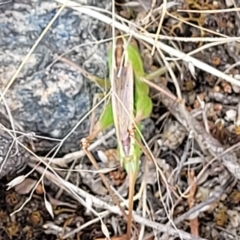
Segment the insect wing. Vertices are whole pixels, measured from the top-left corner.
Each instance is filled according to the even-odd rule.
[[[134,111],[134,87],[133,70],[131,65],[127,63],[127,65],[122,67],[120,74],[118,78],[118,71],[115,71],[115,78],[113,82],[113,94],[112,98],[114,117],[115,125],[117,126],[116,130],[118,139],[122,146],[121,146],[124,152],[124,155],[127,156],[129,155],[130,143],[130,138],[128,130],[131,125],[131,122],[134,117],[133,113]]]

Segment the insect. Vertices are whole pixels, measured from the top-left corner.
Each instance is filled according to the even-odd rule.
[[[110,72],[111,96],[108,103],[102,113],[98,121],[93,128],[92,133],[81,143],[92,141],[97,135],[101,131],[113,125],[115,126],[118,145],[118,153],[121,164],[125,169],[129,178],[129,192],[128,196],[129,200],[129,209],[127,219],[127,239],[131,239],[132,217],[134,190],[135,184],[139,168],[140,158],[142,151],[139,144],[141,139],[140,128],[140,121],[149,117],[152,111],[152,101],[149,95],[149,86],[140,79],[145,76],[145,75],[141,58],[137,48],[123,38],[118,38],[115,45],[116,47],[109,50],[108,57],[108,61]],[[89,152],[86,152],[91,161],[94,161]],[[85,152],[87,150],[87,145],[84,145]]]

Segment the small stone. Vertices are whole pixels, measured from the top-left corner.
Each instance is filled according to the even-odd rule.
[[[227,111],[226,114],[225,119],[228,121],[235,121],[237,114],[236,110],[231,109]]]
[[[233,6],[233,0],[225,0],[225,3],[227,7],[228,8]]]

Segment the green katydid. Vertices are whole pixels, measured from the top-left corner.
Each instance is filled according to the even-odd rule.
[[[116,49],[111,49],[108,54],[108,62],[110,71],[114,71],[110,82],[112,89],[111,100],[105,108],[94,128],[92,133],[87,137],[88,141],[92,141],[100,131],[109,127],[114,124],[116,130],[116,134],[118,142],[119,156],[121,163],[124,167],[129,177],[129,208],[127,232],[127,239],[131,239],[131,227],[133,204],[133,200],[135,183],[139,169],[139,164],[141,152],[141,149],[138,143],[140,140],[140,135],[138,131],[134,131],[135,122],[139,129],[139,122],[143,119],[149,117],[152,111],[152,102],[149,96],[149,86],[140,79],[145,75],[141,58],[137,48],[122,38],[117,40],[116,45]],[[113,53],[115,56],[115,64],[113,64]]]

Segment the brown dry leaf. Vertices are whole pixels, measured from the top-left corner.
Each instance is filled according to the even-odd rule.
[[[119,159],[117,149],[109,149],[104,152],[106,156],[108,159],[108,161],[113,163],[114,164],[119,163]]]
[[[18,194],[15,192],[11,192],[7,194],[5,198],[7,204],[11,206],[16,206],[18,203],[20,199]]]
[[[219,119],[216,123],[211,130],[211,133],[213,137],[220,141],[220,143],[225,144],[228,139],[229,135],[229,131],[225,128],[224,123],[224,121]]]
[[[222,87],[224,92],[227,93],[231,94],[232,93],[232,89],[231,85],[227,82],[226,81],[222,81],[221,84]]]
[[[216,213],[214,215],[214,220],[217,225],[223,227],[227,222],[228,221],[227,208],[223,206],[222,208],[218,209]]]
[[[41,226],[43,224],[43,220],[42,215],[40,211],[33,211],[29,216],[29,223],[34,226]]]
[[[216,103],[213,105],[213,109],[217,112],[218,115],[222,110],[223,108],[222,104]]]
[[[211,59],[211,63],[215,66],[217,66],[221,64],[221,61],[220,57],[216,56]]]
[[[19,233],[19,225],[15,223],[9,222],[6,227],[5,230],[5,231],[10,239],[14,238],[12,237],[17,237]]]
[[[190,78],[191,79],[187,79],[184,83],[186,91],[190,92],[191,91],[194,89],[195,85],[196,85],[194,81]]]
[[[44,190],[42,184],[41,183],[39,184],[38,185],[35,190],[35,191],[38,195],[42,195],[44,192]]]
[[[236,190],[234,190],[230,196],[230,201],[234,204],[238,204],[240,201],[240,191]]]
[[[113,181],[113,185],[115,186],[119,186],[122,185],[126,177],[126,173],[125,173],[123,168],[119,168],[119,169],[113,171],[109,173],[109,178]]]
[[[16,188],[14,188],[17,193],[23,195],[30,193],[34,186],[36,185],[37,181],[33,179],[29,178],[27,178],[19,184],[14,187]]]

